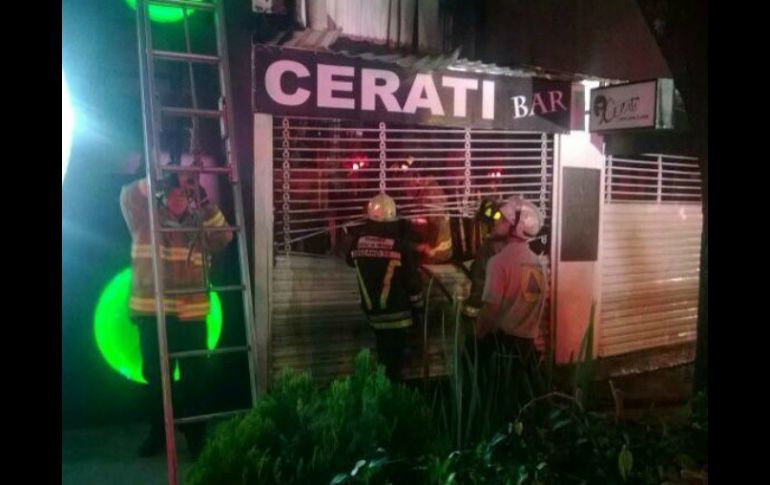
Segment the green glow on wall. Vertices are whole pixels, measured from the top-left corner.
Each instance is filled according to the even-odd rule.
[[[110,367],[130,380],[140,383],[147,384],[141,373],[142,361],[138,328],[130,321],[128,305],[130,296],[131,268],[126,268],[113,277],[101,293],[94,314],[94,332],[98,348]],[[207,336],[207,349],[215,349],[220,337],[222,328],[222,309],[220,300],[216,292],[209,292],[210,311],[206,318]],[[174,380],[179,380],[180,376],[179,366],[177,361],[174,372]]]
[[[150,20],[159,23],[173,23],[183,20],[183,8],[164,5],[151,4],[149,7],[149,12]],[[126,0],[126,2],[132,9],[136,10],[136,0]],[[196,10],[188,8],[187,11],[189,16],[193,14]],[[190,0],[199,2],[202,0]]]

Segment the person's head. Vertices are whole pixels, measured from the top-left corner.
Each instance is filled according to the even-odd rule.
[[[379,222],[390,222],[395,221],[397,217],[396,210],[396,204],[393,198],[384,193],[380,193],[372,198],[367,205],[367,217],[370,221]]]
[[[195,192],[198,188],[200,184],[199,179],[199,174],[192,172],[180,172],[176,174],[177,176],[177,185],[186,193],[190,194]]]
[[[179,191],[184,194],[190,195],[195,193],[199,188],[199,174],[192,172],[166,172],[160,183],[160,193],[167,195],[174,191]]]
[[[494,235],[499,236],[513,237],[521,240],[528,241],[536,237],[542,226],[542,217],[539,211],[535,205],[517,196],[513,196],[500,209],[501,216],[495,223],[493,230]]]
[[[188,210],[188,201],[187,196],[183,189],[179,187],[168,189],[164,199],[164,203],[169,213],[175,217],[180,217]]]

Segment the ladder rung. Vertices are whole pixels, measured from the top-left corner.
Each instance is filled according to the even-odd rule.
[[[162,107],[161,112],[165,115],[183,117],[198,117],[219,118],[221,114],[219,110],[212,110],[188,108],[166,107]]]
[[[213,286],[212,285],[211,290],[218,292],[238,291],[242,291],[246,289],[244,285],[227,285],[225,286]]]
[[[159,232],[166,233],[173,233],[177,232],[186,233],[195,233],[200,231],[211,232],[234,231],[240,230],[239,226],[204,226],[200,227],[180,227],[176,228],[172,227],[161,227]]]
[[[210,167],[176,166],[171,166],[165,165],[161,167],[161,170],[168,172],[193,173],[222,173],[229,174],[233,171],[228,167]]]
[[[245,409],[225,412],[196,416],[175,419],[174,422],[177,424],[181,424],[204,421],[220,418],[228,417],[237,415],[249,412],[252,408]]]
[[[219,349],[186,351],[169,353],[169,358],[182,358],[200,356],[206,356],[241,352],[245,352],[250,350],[249,346],[244,346],[227,347]]]
[[[171,6],[184,7],[188,7],[192,9],[201,10],[212,11],[215,9],[215,5],[212,3],[197,2],[181,0],[148,0],[148,4],[153,4]]]
[[[219,63],[220,58],[216,56],[201,54],[159,50],[152,51],[152,56],[157,59],[164,60],[176,61],[193,62],[214,64]]]
[[[200,293],[207,294],[211,289],[193,288],[190,289],[173,289],[165,290],[164,293],[167,297],[168,296],[188,295],[193,294],[202,294]]]
[[[220,292],[235,291],[242,291],[246,288],[242,285],[230,285],[228,286],[213,286],[207,289],[200,288],[184,289],[173,289],[165,290],[165,295],[168,296],[195,294],[207,293],[210,291]]]

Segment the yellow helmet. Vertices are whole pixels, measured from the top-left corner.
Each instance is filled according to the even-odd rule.
[[[384,193],[380,193],[372,198],[367,205],[367,217],[371,220],[378,222],[387,222],[396,220],[396,204],[393,198]]]

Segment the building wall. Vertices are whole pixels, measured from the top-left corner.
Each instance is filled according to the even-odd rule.
[[[558,223],[556,230],[556,273],[554,331],[555,358],[557,363],[564,363],[579,355],[582,340],[588,329],[592,305],[599,300],[599,279],[600,269],[598,257],[593,261],[564,261],[561,256],[561,247],[563,240],[561,232],[564,225],[564,209],[562,200],[565,189],[563,185],[556,190],[560,193],[557,203],[556,211]],[[601,150],[600,139],[586,132],[574,131],[568,135],[560,135],[559,140],[559,151],[557,167],[563,179],[564,169],[571,167],[602,170],[604,159]],[[598,320],[598,311],[593,317]]]
[[[499,64],[528,64],[559,71],[580,73],[613,79],[638,80],[660,77],[671,77],[671,73],[643,16],[634,0],[520,0],[516,1],[482,0],[477,3],[479,19],[476,29],[476,57]]]

